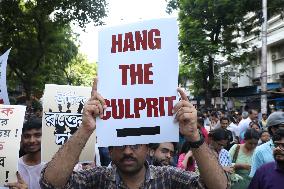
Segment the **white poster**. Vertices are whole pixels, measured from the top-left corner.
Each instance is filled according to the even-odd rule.
[[[0,187],[7,183],[13,182],[17,182],[16,174],[19,156],[20,143],[21,139],[21,133],[24,120],[25,113],[26,107],[18,105],[0,105]]]
[[[11,49],[9,49],[1,56],[0,57],[0,104],[4,104],[9,105],[9,103],[10,105],[7,91],[6,78],[6,73],[7,61],[9,53]]]
[[[176,19],[172,18],[146,21],[121,26],[105,28],[99,32],[98,92],[105,98],[108,107],[105,112],[103,119],[97,119],[97,129],[96,133],[99,146],[113,146],[150,143],[155,142],[173,142],[178,141],[179,129],[173,118],[172,109],[178,99],[177,95],[178,79],[178,31]]]
[[[82,117],[83,107],[86,101],[90,98],[91,94],[91,87],[73,86],[65,85],[61,85],[47,84],[45,86],[45,90],[43,98],[43,120],[42,151],[42,161],[46,162],[50,161],[53,156],[64,143],[76,132],[82,121]],[[95,132],[93,133],[87,143],[80,157],[80,161],[94,161]]]

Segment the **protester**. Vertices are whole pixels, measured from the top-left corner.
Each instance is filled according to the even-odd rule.
[[[150,165],[159,166],[166,166],[170,165],[173,160],[173,158],[175,150],[175,144],[171,142],[166,142],[164,143],[153,143],[149,144],[149,147]]]
[[[21,141],[22,147],[25,153],[25,155],[20,158],[18,162],[18,170],[19,174],[23,179],[23,181],[28,184],[27,185],[29,189],[38,189],[40,188],[39,181],[41,171],[44,166],[44,163],[41,163],[41,146],[42,128],[42,124],[41,119],[35,118],[30,118],[24,123],[22,131]],[[18,187],[21,182],[19,179],[18,183],[11,184],[8,186],[13,187],[17,187],[20,189],[22,189]]]
[[[260,132],[261,131],[260,126],[258,123],[259,122],[253,121],[249,124],[249,128],[254,129],[258,132]]]
[[[208,143],[208,132],[204,126],[204,116],[200,113],[198,113],[197,126],[200,132],[204,138],[206,143]]]
[[[220,122],[219,117],[217,112],[212,112],[211,114],[211,118],[210,122],[211,122],[210,130],[214,130],[215,129],[220,128]]]
[[[283,188],[284,174],[284,129],[278,129],[273,137],[273,142],[275,147],[273,151],[273,154],[275,161],[262,165],[256,172],[253,178],[252,179],[248,189],[276,189]],[[284,126],[284,123],[281,124]]]
[[[261,145],[269,141],[270,139],[270,135],[268,131],[267,130],[263,130],[262,132],[261,130],[260,136],[259,145]]]
[[[226,172],[231,173],[233,172],[232,163],[232,161],[230,157],[229,152],[225,149],[223,148],[228,145],[227,144],[229,140],[229,136],[227,131],[221,128],[217,129],[210,131],[209,136],[209,145],[211,149],[215,152],[218,158],[218,160],[220,164]]]
[[[269,141],[257,147],[254,152],[252,159],[252,163],[250,175],[248,176],[253,177],[254,175],[256,170],[262,165],[266,163],[274,161],[273,154],[273,144],[272,140]],[[275,112],[271,114],[270,115],[267,120],[267,124],[268,130],[271,136],[273,136],[278,129],[284,129],[284,112]]]
[[[267,114],[263,113],[262,116],[262,118],[260,122],[260,125],[263,130],[267,130]]]
[[[253,129],[248,129],[245,134],[244,137],[245,143],[243,144],[237,144],[233,145],[229,152],[231,158],[234,165],[233,167],[235,171],[235,173],[242,177],[239,181],[234,183],[231,189],[245,189],[247,188],[251,180],[249,176],[252,161],[251,163],[253,153],[258,143],[259,137],[259,133]]]
[[[192,104],[188,102],[186,94],[180,89],[178,89],[182,99],[175,106],[173,110],[176,115],[175,119],[179,122],[179,130],[190,143],[195,158],[199,168],[203,184],[194,173],[183,171],[177,168],[169,166],[157,167],[147,165],[146,158],[148,150],[148,145],[142,144],[110,147],[110,154],[113,164],[112,168],[98,167],[74,173],[72,171],[85,144],[96,127],[96,117],[103,117],[103,111],[106,107],[104,99],[96,92],[96,79],[93,86],[91,99],[86,102],[83,113],[82,124],[77,131],[54,156],[43,171],[40,183],[43,189],[50,188],[143,188],[155,189],[170,188],[205,188],[205,186],[210,189],[223,189],[227,187],[227,179],[222,169],[199,133],[197,127],[197,112]]]
[[[178,164],[177,167],[183,169],[187,171],[190,171],[195,172],[196,170],[196,163],[194,159],[192,151],[190,150],[190,146],[188,142],[185,142],[182,146],[178,160]]]
[[[233,139],[234,143],[238,143],[239,141],[238,137],[237,136],[238,129],[237,122],[234,116],[230,115],[228,117],[230,122],[229,126],[226,128],[232,132]]]
[[[248,118],[244,119],[241,120],[238,126],[238,134],[237,134],[240,138],[240,140],[244,140],[243,139],[241,136],[242,133],[246,133],[244,132],[249,128],[249,124],[253,121],[257,121],[258,119],[258,111],[254,109],[250,109],[252,110],[249,110],[249,114]]]
[[[228,134],[228,138],[229,136],[227,144],[224,148],[227,150],[228,150],[233,146],[234,142],[233,135],[231,131],[226,128],[229,126],[229,118],[227,117],[221,117],[220,120],[220,124],[222,129],[224,129]]]

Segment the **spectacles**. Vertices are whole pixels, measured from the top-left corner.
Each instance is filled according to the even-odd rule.
[[[129,145],[115,146],[113,147],[119,150],[124,150],[128,147],[132,150],[137,150],[143,145],[141,144],[138,144],[134,145]]]
[[[280,143],[274,142],[274,147],[277,148],[279,147],[283,152],[284,150],[284,143]]]
[[[222,147],[226,147],[226,144],[221,143],[217,142],[216,143],[216,144]]]

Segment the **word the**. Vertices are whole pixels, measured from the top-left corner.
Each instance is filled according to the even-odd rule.
[[[154,74],[153,73],[150,69],[152,67],[152,63],[148,63],[150,64],[139,64],[123,65],[119,65],[119,68],[122,72],[122,85],[127,85],[128,83],[127,84],[128,69],[129,71],[131,81],[131,85],[138,84],[153,84],[153,80],[150,79],[150,76]]]

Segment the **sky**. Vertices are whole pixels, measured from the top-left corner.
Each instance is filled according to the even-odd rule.
[[[145,20],[169,17],[176,17],[178,13],[174,13],[170,15],[167,14],[166,11],[167,2],[164,0],[106,0],[108,4],[108,16],[104,20],[106,26],[112,26],[130,23]],[[98,60],[98,31],[99,27],[95,27],[91,24],[89,24],[85,32],[78,28],[74,29],[74,31],[80,34],[79,38],[80,44],[80,49],[81,53],[85,54],[90,62],[94,62]]]

